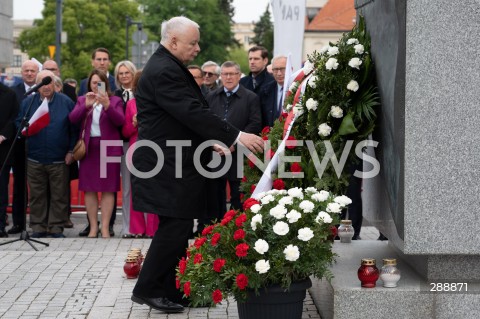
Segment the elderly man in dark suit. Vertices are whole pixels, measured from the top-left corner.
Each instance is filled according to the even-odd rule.
[[[14,181],[14,187],[12,209],[13,226],[8,230],[8,234],[14,234],[21,233],[25,226],[25,206],[24,201],[27,196],[26,195],[25,156],[25,139],[18,139],[14,147],[14,154],[15,160],[12,165]],[[25,94],[27,90],[36,83],[36,78],[39,71],[39,65],[35,62],[31,60],[27,60],[22,64],[21,73],[23,82],[13,88],[16,94],[19,106],[26,97]]]
[[[285,78],[287,60],[287,56],[275,56],[272,60],[272,70],[275,81],[270,82],[263,87],[259,95],[260,97],[262,112],[262,127],[268,126],[272,127],[275,120],[278,119],[283,111],[283,89]]]
[[[221,72],[223,86],[209,93],[206,99],[213,113],[214,113],[242,131],[257,134],[261,131],[261,123],[260,100],[256,94],[248,90],[239,84],[241,73],[240,67],[237,63],[230,61],[222,63]],[[226,182],[230,185],[231,204],[231,208],[241,210],[242,208],[240,197],[240,181],[242,177],[238,169],[237,164],[242,165],[242,163],[237,163],[237,155],[234,148],[232,148],[233,153],[225,155],[232,157],[232,162],[226,174],[216,179],[218,202],[219,207],[216,211],[212,211],[212,215],[208,219],[199,221],[198,231],[201,233],[204,225],[215,219],[220,220],[226,211]],[[222,161],[217,169],[219,170],[225,165],[225,158],[222,156]]]
[[[209,107],[193,77],[186,67],[199,53],[200,32],[198,24],[186,17],[175,17],[162,23],[160,46],[147,63],[138,84],[136,93],[138,130],[138,143],[146,143],[151,146],[138,148],[133,155],[133,165],[138,172],[132,171],[133,206],[135,210],[154,213],[161,217],[158,229],[154,236],[132,296],[132,301],[166,312],[183,312],[182,295],[175,287],[175,268],[181,258],[185,256],[189,238],[193,225],[193,219],[205,216],[209,205],[208,194],[210,180],[196,169],[195,165],[206,166],[212,153],[207,150],[200,155],[200,163],[194,162],[194,153],[202,143],[211,140],[218,140],[229,147],[238,141],[252,151],[263,151],[263,141],[259,136],[242,132],[210,111]],[[159,161],[157,154],[163,152],[163,161]]]
[[[5,231],[6,211],[8,204],[8,188],[10,172],[10,167],[14,160],[12,154],[7,159],[7,155],[12,144],[15,134],[15,120],[19,110],[19,105],[14,91],[10,89],[0,82],[0,162],[0,168],[5,164],[4,168],[0,173],[0,238],[9,237]]]

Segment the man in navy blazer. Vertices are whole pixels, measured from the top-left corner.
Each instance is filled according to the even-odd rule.
[[[270,73],[269,74],[266,67],[268,63],[268,52],[265,47],[259,46],[255,46],[250,48],[248,52],[249,67],[250,71],[249,75],[245,76],[240,79],[240,84],[249,90],[253,91],[257,94],[261,92],[261,88],[269,83],[274,81],[274,79]]]
[[[275,81],[269,83],[261,89],[260,95],[262,114],[262,127],[268,126],[272,127],[275,120],[279,118],[283,110],[283,86],[284,86],[287,57],[285,56],[277,56],[272,59],[272,70]]]
[[[109,72],[109,68],[111,63],[109,51],[105,48],[98,48],[93,51],[92,56],[91,64],[94,69],[100,70],[107,74],[111,90],[113,93],[117,88],[115,82],[115,78]],[[81,80],[80,87],[78,92],[78,96],[82,96],[87,93],[87,78]]]

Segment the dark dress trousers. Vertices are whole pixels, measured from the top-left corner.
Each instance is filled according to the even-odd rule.
[[[220,140],[227,145],[232,145],[239,134],[239,130],[212,113],[199,87],[186,67],[161,44],[146,65],[137,87],[136,93],[138,128],[138,141],[149,141],[159,146],[163,154],[164,162],[160,171],[152,176],[142,178],[132,174],[132,200],[134,209],[138,211],[154,213],[160,216],[159,228],[155,234],[133,293],[137,296],[152,298],[166,297],[175,302],[181,301],[181,294],[175,287],[175,268],[181,258],[185,256],[194,218],[205,216],[208,210],[210,180],[200,174],[195,167],[193,156],[196,149],[202,142],[212,139]],[[151,172],[158,163],[156,152],[149,147],[140,147],[133,153],[133,163],[136,169],[142,172]],[[211,157],[211,149],[202,152],[200,160],[205,167]],[[167,146],[167,142],[181,141],[191,145],[181,147]],[[181,177],[176,174],[176,166],[181,172]]]

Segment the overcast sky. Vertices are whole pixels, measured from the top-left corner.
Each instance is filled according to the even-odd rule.
[[[269,0],[234,0],[233,5],[235,8],[234,22],[245,22],[258,21],[263,12],[264,12]],[[14,12],[13,19],[32,19],[41,18],[41,12],[43,8],[43,0],[14,0]]]

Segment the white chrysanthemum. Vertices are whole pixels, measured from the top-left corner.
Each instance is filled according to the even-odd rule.
[[[315,111],[317,110],[318,102],[313,99],[314,98],[309,98],[306,102],[306,106],[308,110],[312,110]]]
[[[298,116],[302,115],[304,112],[304,110],[301,104],[296,104],[293,109],[293,114],[297,115],[298,113]]]
[[[338,54],[339,52],[339,51],[338,47],[334,46],[333,47],[329,47],[327,51],[327,53],[329,56],[333,56]]]
[[[298,198],[303,199],[303,193],[301,188],[297,187],[293,188],[290,188],[288,191],[288,195],[289,195],[294,198]]]
[[[258,213],[262,207],[262,206],[259,205],[259,204],[255,204],[251,206],[250,209],[254,214]]]
[[[314,234],[313,232],[310,228],[306,227],[305,227],[298,230],[298,234],[297,238],[300,240],[307,242],[308,241],[314,237]]]
[[[339,63],[338,63],[336,58],[331,58],[326,62],[325,66],[327,70],[337,69],[339,65]]]
[[[332,129],[331,128],[328,124],[324,123],[322,123],[318,128],[318,134],[321,136],[329,136],[331,132]]]
[[[292,104],[287,104],[286,109],[287,113],[288,112],[292,109]]]
[[[277,219],[283,219],[285,216],[287,212],[287,210],[284,206],[280,205],[276,205],[276,206],[270,209],[270,215]]]
[[[313,210],[315,206],[311,201],[305,200],[299,204],[299,206],[303,211],[305,213],[311,213]]]
[[[293,203],[293,198],[290,196],[284,196],[286,197],[282,197],[279,201],[279,204],[283,206],[288,205],[294,204]]]
[[[286,216],[287,218],[289,223],[294,223],[298,221],[301,217],[301,213],[295,210],[291,210]]]
[[[259,200],[265,196],[266,194],[266,192],[261,192],[256,195],[256,199]]]
[[[359,89],[359,86],[357,81],[353,80],[351,80],[347,85],[347,89],[352,91],[355,92]]]
[[[298,247],[290,244],[285,248],[283,252],[285,256],[285,259],[289,261],[295,261],[299,258],[300,254]]]
[[[347,43],[348,45],[357,44],[359,43],[358,39],[354,38],[351,38],[347,40]]]
[[[318,190],[314,187],[307,187],[305,190],[306,193],[311,194],[317,193]]]
[[[258,239],[255,243],[254,248],[259,254],[263,254],[269,250],[269,245],[266,241],[262,239]]]
[[[255,267],[256,271],[261,274],[267,273],[270,268],[269,261],[263,259],[256,262]]]
[[[289,90],[292,91],[296,89],[299,85],[299,83],[295,81],[290,85],[290,86]]]
[[[333,220],[331,216],[327,213],[323,211],[321,211],[314,220],[318,223],[322,222],[326,224],[328,224],[332,222]]]
[[[310,62],[312,61],[307,60],[304,64],[303,69],[304,74],[306,75],[310,73],[314,68],[314,63]]]
[[[328,199],[330,193],[324,190],[319,191],[321,192],[312,195],[311,198],[316,201],[321,202],[322,202]]]
[[[355,52],[355,53],[359,54],[363,54],[364,52],[364,46],[362,44],[358,44],[354,46]]]
[[[285,235],[289,232],[289,228],[288,224],[282,221],[278,221],[273,227],[273,229],[274,233],[281,236]]]
[[[344,207],[344,206],[348,205],[352,203],[352,200],[348,197],[344,195],[342,195],[334,198],[334,202],[338,203],[339,204]]]
[[[340,213],[342,208],[340,204],[334,202],[332,203],[327,204],[327,209],[326,207],[327,212],[336,213]]]
[[[360,64],[361,66],[362,62],[359,58],[354,57],[356,58],[352,58],[349,62],[348,65],[353,68],[360,69]]]
[[[316,83],[315,83],[317,80],[317,76],[313,76],[311,77],[310,77],[307,83],[308,83],[308,85],[312,88],[316,88]]]
[[[287,195],[287,190],[283,189],[282,190],[278,190],[278,194],[281,195]]]
[[[261,214],[257,214],[253,216],[251,222],[251,227],[254,232],[257,228],[257,224],[260,225],[262,224],[262,216]]]
[[[274,196],[278,194],[279,190],[275,189],[270,189],[272,190],[267,191],[267,195],[271,195]]]
[[[265,205],[273,201],[274,201],[274,197],[270,194],[268,194],[265,196],[260,200],[263,205]]]
[[[327,46],[323,46],[319,51],[320,54],[323,54],[327,52],[330,47],[329,45],[325,45]]]
[[[336,105],[332,106],[331,107],[330,115],[335,118],[342,118],[343,116],[343,110],[338,106],[334,106]]]

